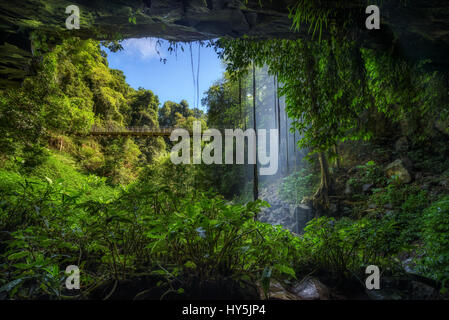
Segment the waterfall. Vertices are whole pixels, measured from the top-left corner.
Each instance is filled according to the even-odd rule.
[[[267,129],[267,135],[270,129],[278,129],[280,142],[279,149],[278,174],[270,176],[259,176],[258,179],[259,198],[270,203],[271,207],[263,210],[259,218],[260,221],[275,224],[280,224],[293,232],[300,233],[305,224],[312,218],[311,208],[297,203],[289,203],[282,200],[279,194],[279,187],[285,177],[299,169],[304,152],[298,149],[297,143],[301,137],[299,133],[292,130],[292,119],[289,118],[286,112],[286,100],[284,96],[278,96],[278,89],[282,87],[274,75],[269,75],[267,67],[255,69],[256,87],[248,91],[256,93],[255,102],[256,117],[250,122],[248,127],[253,127],[255,121],[257,124],[257,129]],[[248,94],[249,99],[251,103],[247,103],[246,111],[249,115],[248,119],[253,119],[254,116],[252,108],[253,96]],[[271,152],[268,144],[266,152]]]

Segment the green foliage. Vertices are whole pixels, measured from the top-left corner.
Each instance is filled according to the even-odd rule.
[[[109,182],[115,184],[125,184],[137,178],[139,171],[138,167],[150,160],[166,148],[163,139],[142,139],[134,141],[127,139],[118,140],[104,139],[71,139],[68,135],[87,133],[93,124],[106,127],[141,126],[158,127],[158,115],[159,101],[153,92],[140,88],[136,91],[127,85],[122,71],[110,69],[98,42],[91,40],[83,40],[76,38],[69,38],[49,52],[44,53],[36,76],[28,77],[20,89],[13,89],[0,93],[0,114],[2,155],[22,158],[24,167],[31,168],[45,161],[45,147],[49,141],[58,141],[51,146],[67,152],[78,159],[86,170],[109,178]]]
[[[190,109],[188,104],[186,100],[182,100],[179,104],[169,101],[165,102],[163,106],[159,110],[159,122],[162,127],[172,127],[191,128],[193,121],[201,120],[203,114],[201,110],[196,109]]]
[[[422,61],[414,65],[386,54],[369,50],[361,49],[367,75],[367,86],[373,98],[373,102],[379,111],[386,115],[393,121],[400,124],[404,132],[413,143],[423,145],[431,137],[435,135],[434,123],[438,119],[447,117],[449,110],[449,97],[447,93],[447,82],[445,74],[434,71],[429,73],[427,66],[430,61]]]
[[[347,139],[355,139],[370,138],[366,128],[361,125],[360,116],[369,106],[365,95],[360,95],[360,88],[364,83],[363,63],[359,51],[354,43],[341,43],[334,41],[324,41],[320,43],[309,43],[301,41],[281,40],[256,41],[249,39],[231,40],[221,38],[217,45],[222,49],[221,54],[228,62],[228,71],[232,74],[245,70],[253,61],[259,65],[267,65],[270,73],[278,76],[279,82],[284,84],[279,93],[285,95],[288,115],[294,120],[293,124],[302,136],[299,145],[312,151],[324,151]]]
[[[243,76],[239,79],[232,78],[228,73],[224,73],[223,78],[217,81],[210,87],[202,101],[203,105],[207,106],[207,118],[209,127],[221,129],[238,128],[244,128],[248,121],[248,117],[250,117],[248,110],[249,105],[247,95],[250,89],[250,83],[251,79],[247,76]],[[260,103],[263,103],[263,99],[261,99]],[[258,105],[260,109],[261,104]]]
[[[354,274],[359,275],[363,274],[367,265],[373,264],[390,269],[394,267],[392,256],[398,249],[390,241],[390,235],[396,227],[394,221],[387,221],[364,218],[356,221],[345,218],[337,221],[333,218],[322,217],[317,219],[312,220],[305,229],[305,233],[303,237],[304,244],[299,248],[300,252],[299,255],[303,259],[300,263],[304,269],[311,268],[320,269],[327,272],[333,273],[339,276],[350,277]]]
[[[48,158],[49,154],[49,150],[37,144],[33,145],[26,145],[22,150],[22,159],[23,157],[22,163],[25,170],[31,170],[37,166],[42,163]]]
[[[247,76],[243,76],[239,79],[231,78],[229,74],[225,72],[222,78],[214,83],[205,93],[205,97],[202,100],[202,104],[207,107],[207,127],[214,128],[224,131],[226,129],[240,129],[244,130],[250,126],[248,119],[252,117],[249,107],[249,99],[246,94],[249,90],[251,78]],[[238,202],[245,203],[248,201],[241,201],[245,194],[245,189],[252,175],[250,166],[246,165],[237,165],[233,166],[225,165],[202,165],[198,173],[201,183],[200,187],[206,190],[211,189],[229,199],[240,197]],[[262,112],[261,110],[263,99],[258,102],[258,111]],[[223,157],[226,151],[223,149]]]
[[[302,168],[297,171],[289,176],[285,178],[284,177],[282,182],[279,187],[279,193],[282,199],[285,201],[298,204],[306,197],[310,196],[316,189],[318,182],[317,175],[312,172],[306,168]]]
[[[141,152],[137,145],[130,138],[121,138],[117,139],[111,139],[111,140],[104,149],[105,161],[104,166],[99,169],[100,175],[108,177],[109,181],[114,185],[122,184],[125,185],[136,179],[138,177],[140,170],[137,165]]]
[[[7,292],[9,297],[26,298],[43,296],[55,298],[65,298],[62,291],[64,278],[58,266],[73,264],[80,265],[82,277],[82,295],[88,296],[91,290],[100,282],[109,279],[125,279],[143,272],[166,279],[161,284],[169,292],[182,292],[181,288],[195,288],[213,280],[256,281],[266,268],[270,268],[272,277],[296,277],[292,267],[294,237],[287,231],[253,221],[254,217],[265,203],[259,201],[245,205],[231,205],[221,198],[210,194],[198,193],[174,194],[168,187],[145,180],[126,189],[112,198],[87,196],[97,187],[89,180],[90,185],[73,190],[56,180],[25,179],[16,174],[2,172],[2,189],[9,192],[2,192],[0,218],[3,232],[1,246],[8,245],[2,256],[2,290]]]
[[[373,161],[369,161],[365,164],[356,167],[357,171],[356,175],[355,175],[348,180],[348,184],[357,190],[361,190],[363,185],[367,184],[371,185],[375,185],[380,187],[386,184],[386,180],[385,175],[381,167]]]
[[[423,240],[422,272],[447,286],[449,258],[449,198],[445,197],[429,206],[430,195],[413,185],[403,185],[385,179],[381,169],[373,160],[359,167],[352,185],[375,184],[373,195],[364,194],[361,198],[376,205],[374,212],[358,220],[322,218],[311,220],[303,237],[296,237],[283,228],[253,221],[255,216],[266,203],[259,201],[239,205],[225,200],[242,194],[249,177],[245,167],[173,165],[164,151],[166,147],[164,139],[98,138],[75,137],[75,133],[86,133],[92,125],[118,127],[131,126],[191,128],[194,120],[201,120],[204,127],[244,127],[249,126],[246,94],[251,80],[245,73],[253,63],[264,66],[284,84],[277,94],[286,96],[287,112],[302,136],[300,146],[315,152],[324,152],[346,140],[369,139],[374,136],[368,124],[371,114],[380,113],[396,123],[401,123],[415,146],[429,145],[430,137],[438,136],[434,129],[435,119],[444,120],[448,113],[447,78],[436,72],[425,72],[426,61],[416,66],[370,50],[361,50],[357,43],[339,41],[333,28],[330,38],[312,44],[301,40],[274,40],[262,41],[221,39],[218,43],[230,71],[209,89],[203,102],[208,108],[207,118],[199,109],[190,109],[186,101],[165,103],[159,110],[159,99],[152,91],[141,88],[134,90],[126,84],[123,72],[110,69],[98,41],[67,39],[50,51],[46,38],[39,34],[32,34],[32,47],[43,56],[36,75],[25,80],[22,87],[0,92],[0,249],[0,297],[65,299],[63,266],[74,264],[81,267],[81,298],[87,298],[103,283],[149,276],[158,281],[165,294],[187,294],[212,282],[232,281],[241,285],[260,281],[267,292],[272,278],[288,279],[320,269],[343,279],[364,274],[366,265],[376,264],[388,272],[396,270],[394,256]],[[312,34],[321,33],[334,14],[320,6],[322,1],[300,0],[290,9],[295,31],[304,21]],[[317,177],[304,168],[284,179],[279,190],[283,199],[296,203],[312,193]],[[424,149],[414,155],[417,167],[447,176],[447,142],[443,138],[436,148],[441,157],[423,157]],[[265,104],[267,91],[260,91],[255,98],[261,114],[275,111]],[[105,44],[113,49],[122,48],[116,40]],[[256,80],[264,88],[269,78],[261,76]],[[129,23],[136,24],[137,13],[130,12]]]
[[[444,175],[444,172],[447,172],[449,165],[449,146],[446,137],[442,137],[441,139],[435,139],[431,141],[427,141],[426,145],[421,145],[408,153],[415,166],[417,171],[422,171],[431,173],[435,175]]]
[[[249,38],[237,39],[220,39],[216,44],[221,55],[228,63],[227,68],[231,77],[239,76],[246,71],[253,61],[260,66],[266,65],[270,73],[277,76],[283,86],[280,90],[280,95],[285,95],[289,117],[295,119],[294,124],[302,135],[299,146],[308,148],[312,151],[325,151],[342,141],[350,140],[371,139],[373,134],[369,121],[372,114],[380,113],[391,121],[399,123],[411,140],[422,144],[435,134],[434,124],[436,119],[444,119],[449,109],[449,100],[446,88],[446,78],[444,74],[426,71],[427,60],[414,65],[386,54],[366,49],[360,49],[356,43],[340,40],[336,37],[332,37],[328,40],[317,42],[308,42],[297,40],[279,40],[257,41]],[[308,13],[314,16],[321,16],[307,9],[308,5],[318,8],[318,4],[313,1],[300,1],[305,4],[299,16],[306,17]]]
[[[426,191],[422,190],[416,185],[403,185],[395,183],[394,184],[394,180],[384,188],[375,189],[374,193],[372,198],[376,204],[380,207],[390,203],[394,207],[402,207],[406,209],[414,208],[412,211],[416,212],[423,209],[423,204],[426,208],[426,204],[425,200],[427,195]],[[416,203],[416,206],[408,204],[407,202]]]
[[[442,291],[447,292],[449,288],[449,214],[449,197],[447,196],[435,202],[428,208],[424,211],[423,230],[422,234],[424,242],[423,253],[423,257],[420,262],[421,271],[429,277],[439,281],[442,283]]]
[[[389,208],[384,219],[395,221],[398,227],[397,231],[391,233],[391,241],[403,245],[405,249],[415,241],[419,239],[419,234],[423,221],[423,211],[429,204],[429,197],[426,191],[422,190],[418,187],[413,185],[401,185],[393,183],[388,184],[384,189],[375,189],[371,199],[376,205],[380,212],[386,212],[385,206]]]
[[[327,27],[332,12],[332,10],[323,6],[320,0],[298,0],[294,6],[288,10],[290,10],[289,18],[293,20],[293,24],[292,28],[296,31],[300,31],[300,29],[304,24],[309,26],[308,33],[312,33],[312,37],[314,37],[318,29],[319,32],[319,39],[321,40],[322,35],[323,27]]]
[[[360,173],[361,172],[362,176],[360,180],[363,183],[370,183],[380,185],[384,183],[385,183],[385,181],[384,174],[382,168],[373,161],[369,161],[364,165],[356,166]]]
[[[248,280],[254,281],[258,279],[266,268],[270,268],[272,277],[295,277],[295,273],[292,268],[295,238],[287,231],[279,227],[275,227],[254,221],[254,217],[259,211],[261,207],[268,205],[260,200],[243,205],[231,205],[221,197],[199,192],[190,193],[181,197],[177,194],[172,194],[169,189],[159,189],[152,184],[146,182],[136,185],[136,189],[129,193],[139,205],[139,211],[144,210],[145,206],[141,199],[140,194],[148,194],[156,196],[158,200],[151,221],[151,227],[146,234],[150,242],[147,247],[154,254],[175,265],[174,269],[162,268],[157,273],[163,274],[170,285],[174,285],[172,277],[176,277],[179,285],[183,287],[190,286],[194,283],[202,284],[208,281],[221,279]],[[154,204],[154,199],[148,198],[150,204]]]

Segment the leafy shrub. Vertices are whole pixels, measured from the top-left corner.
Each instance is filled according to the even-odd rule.
[[[94,141],[87,141],[82,143],[78,151],[78,156],[80,160],[82,166],[91,172],[95,172],[104,165],[104,156],[101,152],[101,147]]]
[[[27,146],[22,151],[23,155],[22,156],[24,160],[23,159],[24,168],[27,170],[31,170],[37,166],[43,163],[48,157],[50,155],[48,149],[44,148],[37,144],[33,144],[35,145]]]
[[[96,185],[101,191],[104,181],[90,177],[77,189],[68,189],[61,183],[54,182],[50,179],[25,179],[19,175],[7,173],[1,194],[0,221],[3,232],[0,244],[2,248],[0,289],[13,298],[47,297],[54,298],[65,298],[63,288],[64,273],[61,266],[78,265],[81,271],[81,294],[86,297],[100,283],[110,280],[122,280],[143,273],[164,279],[160,284],[167,293],[173,292],[180,293],[186,288],[199,288],[211,281],[255,282],[264,275],[268,278],[294,277],[293,265],[296,239],[286,230],[254,221],[254,216],[265,203],[259,201],[245,205],[230,205],[222,198],[211,194],[186,192],[183,197],[178,197],[169,187],[156,185],[147,179],[122,190],[121,196],[113,198],[99,196],[95,198],[88,195]]]
[[[313,192],[318,182],[318,179],[316,175],[312,173],[306,168],[302,168],[297,171],[291,175],[283,179],[283,181],[279,187],[279,193],[282,199],[289,202],[296,203],[300,203],[304,197],[310,196]]]
[[[353,177],[348,180],[349,185],[358,190],[360,190],[364,184],[371,184],[375,185],[380,186],[384,185],[386,181],[382,168],[373,161],[368,161],[366,164],[357,166],[357,174]]]
[[[439,201],[433,203],[424,213],[424,223],[422,237],[424,241],[424,256],[421,260],[421,270],[428,276],[442,282],[443,291],[447,292],[449,285],[449,202],[449,196],[446,196]]]
[[[269,270],[270,277],[296,277],[292,267],[295,248],[293,236],[286,230],[254,221],[254,217],[266,203],[261,201],[251,202],[245,205],[232,205],[222,198],[210,194],[198,192],[182,197],[176,197],[169,188],[159,189],[150,184],[137,184],[129,194],[134,200],[128,200],[139,206],[138,212],[147,215],[151,212],[151,221],[145,234],[149,240],[146,248],[150,249],[153,262],[159,260],[158,265],[171,264],[173,268],[156,268],[159,275],[164,275],[170,287],[174,286],[173,279],[184,279],[176,282],[178,286],[191,287],[194,283],[201,285],[209,281],[231,279],[235,281],[256,280]],[[150,212],[142,199],[141,194],[152,195],[148,199],[153,208]]]
[[[366,266],[372,264],[389,268],[393,266],[391,255],[396,252],[396,248],[390,243],[390,235],[396,227],[394,221],[387,221],[364,218],[356,221],[345,218],[337,221],[334,218],[322,217],[308,223],[303,236],[303,242],[299,248],[302,268],[306,270],[311,268],[315,268],[335,274],[338,276],[349,277],[353,274],[359,274],[363,273]]]
[[[428,207],[429,203],[428,193],[417,186],[413,185],[399,185],[394,183],[390,183],[384,189],[375,189],[371,199],[378,207],[380,211],[385,210],[385,205],[390,207],[388,214],[385,218],[395,220],[398,225],[398,228],[396,232],[391,234],[391,239],[405,244],[409,244],[418,239],[422,223],[422,213],[424,209]]]
[[[363,165],[357,166],[357,168],[362,174],[361,182],[364,184],[367,183],[377,184],[379,185],[384,183],[385,181],[385,177],[381,167],[378,165],[373,161],[368,161],[367,163]]]

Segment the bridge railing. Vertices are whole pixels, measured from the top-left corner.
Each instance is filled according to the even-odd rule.
[[[115,126],[107,126],[103,127],[94,125],[91,129],[90,133],[97,135],[132,135],[134,134],[139,135],[147,133],[149,135],[163,136],[167,136],[171,134],[175,129],[184,129],[186,128],[174,127],[162,127],[136,126],[123,127]],[[208,131],[203,131],[202,134],[204,136],[208,136],[212,134],[206,132]],[[234,136],[232,132],[231,134],[226,133],[221,134]]]
[[[174,130],[178,128],[174,127],[161,127],[137,126],[123,127],[113,126],[109,126],[103,127],[95,125],[91,127],[91,132],[94,133],[128,133],[126,132],[133,133],[170,133]]]

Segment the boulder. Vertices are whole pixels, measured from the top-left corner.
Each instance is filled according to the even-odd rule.
[[[425,283],[418,281],[411,281],[411,295],[410,299],[415,300],[433,300],[438,298],[439,297],[439,293],[437,289]]]
[[[409,300],[432,300],[439,299],[440,295],[438,289],[438,284],[433,280],[411,273],[407,273],[399,276],[384,276],[381,278],[380,289],[376,290],[367,290],[365,291],[370,299],[379,300],[400,300],[404,299]]]
[[[414,258],[413,257],[409,257],[407,258],[402,260],[401,262],[403,269],[404,267],[405,272],[410,273],[417,273],[416,266],[416,262]]]
[[[385,169],[386,174],[390,177],[397,176],[398,181],[405,184],[411,182],[412,180],[411,176],[404,163],[402,160],[398,159],[388,165]]]
[[[317,279],[313,278],[309,278],[299,283],[292,287],[292,292],[301,300],[329,300],[329,289]]]
[[[295,206],[287,202],[284,202],[280,197],[278,193],[278,184],[273,184],[260,190],[260,198],[268,202],[272,207],[262,209],[257,219],[261,222],[268,223],[274,225],[281,225],[285,228],[293,232],[296,232],[295,220],[294,215]]]
[[[290,292],[285,289],[279,282],[275,280],[271,280],[270,283],[270,287],[268,293],[268,299],[273,300],[300,300],[297,296]],[[267,298],[261,285],[259,284],[257,285],[260,297],[262,300],[266,300]]]

